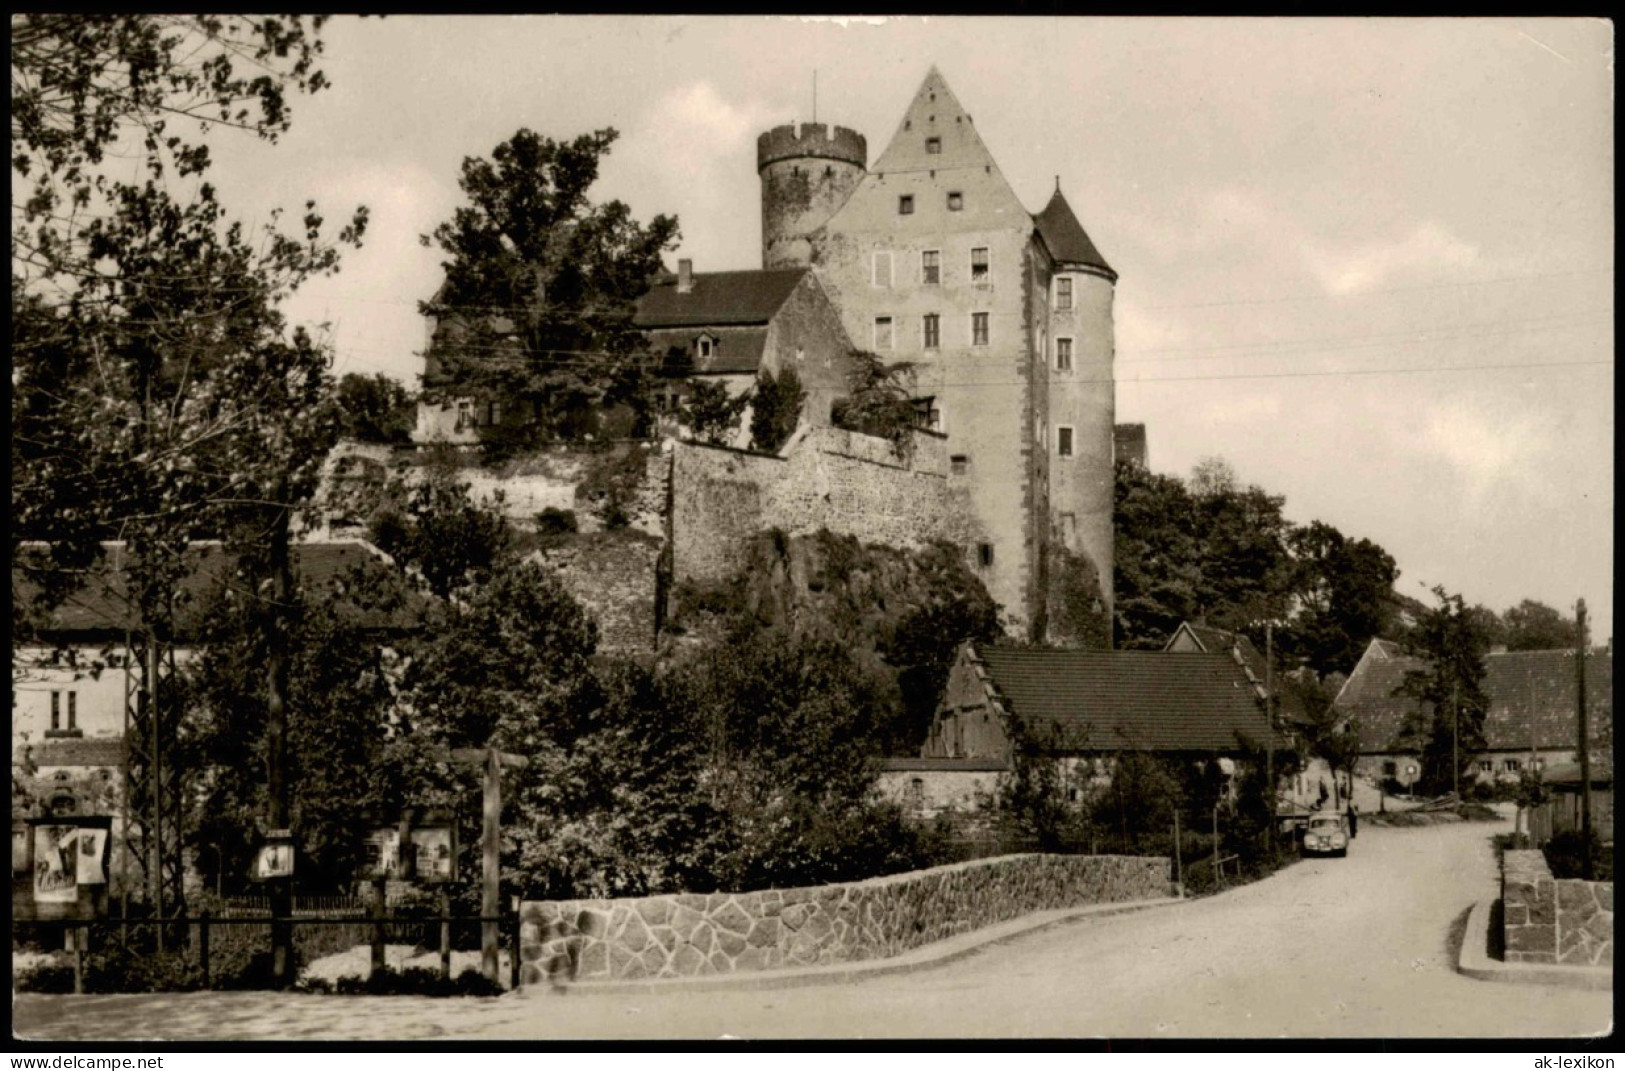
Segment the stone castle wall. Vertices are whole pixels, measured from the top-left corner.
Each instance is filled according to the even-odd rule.
[[[602,981],[683,977],[846,962],[892,956],[942,939],[1041,910],[1161,898],[1170,894],[1168,859],[1157,857],[1032,855],[980,860],[846,884],[744,893],[676,894],[630,899],[527,902],[521,905],[522,981]]]
[[[1613,926],[1612,883],[1554,879],[1542,852],[1535,850],[1517,850],[1504,852],[1502,884],[1504,952],[1507,962],[1553,963],[1589,966],[1612,965]]]

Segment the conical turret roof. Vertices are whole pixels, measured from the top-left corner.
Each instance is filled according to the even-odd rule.
[[[1087,234],[1058,186],[1046,207],[1034,218],[1037,230],[1054,258],[1063,265],[1074,265],[1104,274],[1115,282],[1118,274],[1109,265]]]

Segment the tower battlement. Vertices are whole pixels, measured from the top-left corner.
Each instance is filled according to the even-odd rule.
[[[838,161],[864,169],[867,162],[867,142],[862,134],[849,128],[813,122],[780,125],[758,135],[758,171],[774,163],[795,158],[818,158]]]

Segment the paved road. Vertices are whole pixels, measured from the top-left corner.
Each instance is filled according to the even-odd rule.
[[[31,1037],[433,1038],[546,1038],[1059,1036],[1171,1038],[1381,1036],[1418,1037],[1567,1036],[1610,1031],[1612,994],[1475,981],[1453,972],[1448,936],[1472,902],[1495,895],[1495,868],[1487,837],[1502,826],[1456,824],[1407,830],[1363,827],[1347,859],[1308,860],[1255,884],[1202,900],[1125,916],[1079,921],[1033,933],[940,967],[852,983],[721,992],[571,992],[471,1001],[229,994],[111,997],[21,997],[14,1006],[18,1033]]]

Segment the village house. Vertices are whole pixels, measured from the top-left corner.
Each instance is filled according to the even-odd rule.
[[[1060,760],[1076,784],[1108,783],[1115,758],[1127,752],[1145,752],[1197,762],[1215,761],[1226,779],[1234,775],[1238,758],[1258,749],[1292,750],[1287,737],[1269,728],[1263,706],[1241,667],[1226,653],[1089,650],[965,645],[957,656],[920,759],[888,762],[882,788],[923,815],[964,807],[970,799],[990,798],[999,774],[1011,768],[1017,747],[1025,743]]]
[[[1578,761],[1578,687],[1575,651],[1567,649],[1512,652],[1493,650],[1485,658],[1484,690],[1490,702],[1484,721],[1485,746],[1473,756],[1473,767],[1480,781],[1513,781],[1526,769],[1544,770]],[[1396,783],[1408,790],[1420,775],[1420,757],[1432,715],[1421,701],[1395,693],[1409,672],[1425,668],[1425,660],[1405,654],[1396,642],[1374,639],[1334,700],[1334,708],[1358,727],[1362,744],[1358,772],[1366,777]],[[1590,652],[1586,665],[1588,718],[1595,751],[1606,751],[1612,732],[1612,647]]]

